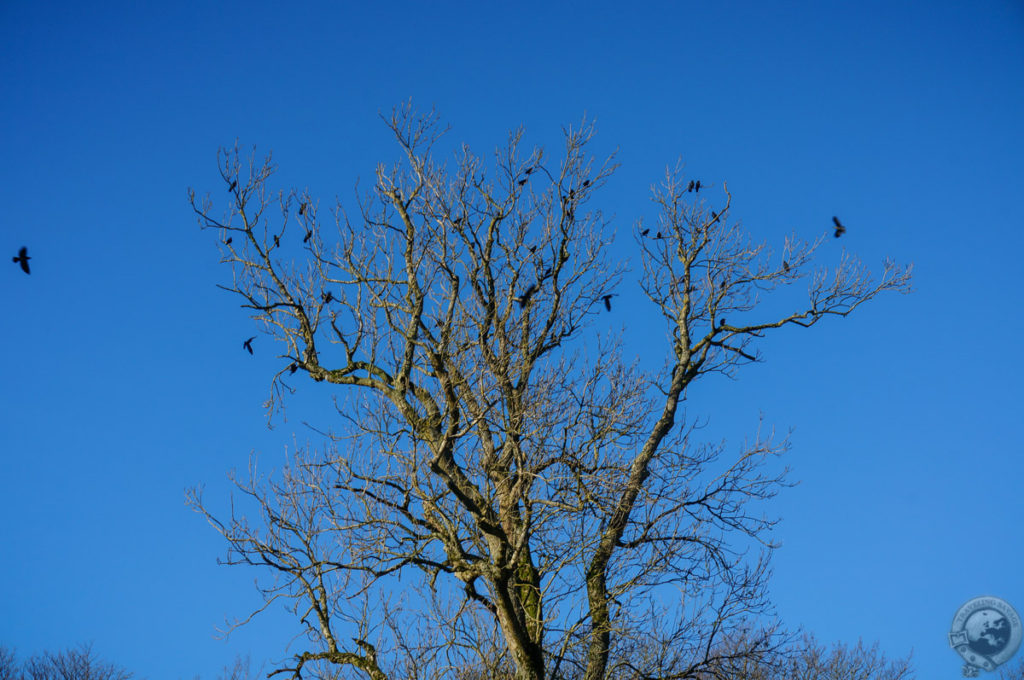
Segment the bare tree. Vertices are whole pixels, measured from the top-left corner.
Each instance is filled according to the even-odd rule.
[[[77,648],[72,648],[56,653],[45,651],[27,658],[22,664],[18,664],[14,651],[0,644],[0,680],[129,680],[134,677],[132,673],[113,663],[100,660],[92,651],[92,644],[82,644]]]
[[[400,164],[378,167],[373,192],[361,197],[356,221],[338,205],[333,236],[309,192],[273,193],[271,158],[244,167],[237,148],[223,155],[220,170],[231,199],[225,215],[215,214],[213,200],[189,195],[202,227],[218,230],[233,277],[230,289],[283,349],[267,407],[272,416],[298,370],[319,383],[350,387],[336,403],[345,428],[326,432],[326,446],[301,448],[279,475],[262,478],[254,466],[235,484],[260,515],[251,522],[242,509],[219,521],[196,489],[188,499],[230,543],[227,562],[266,568],[261,611],[280,599],[296,613],[300,651],[270,675],[389,678],[489,677],[544,678],[698,678],[721,662],[721,641],[746,630],[737,658],[765,659],[785,642],[767,616],[771,521],[756,509],[786,483],[775,459],[789,443],[762,431],[736,451],[695,441],[697,422],[685,419],[681,406],[694,379],[712,372],[728,374],[759,358],[756,341],[776,329],[848,314],[883,291],[907,291],[910,271],[887,262],[877,281],[847,255],[835,269],[811,271],[812,258],[824,241],[785,240],[780,257],[748,239],[730,214],[731,196],[724,186],[717,209],[688,187],[678,167],[653,194],[660,211],[655,237],[638,222],[643,291],[665,321],[667,342],[649,341],[665,367],[649,376],[622,358],[619,340],[586,333],[607,312],[626,268],[609,260],[609,224],[591,200],[615,170],[614,157],[598,164],[588,152],[593,126],[565,130],[565,158],[549,163],[540,148],[521,154],[519,130],[497,151],[493,172],[463,147],[452,172],[433,153],[443,133],[436,118],[402,106],[386,120],[403,154]],[[765,318],[757,296],[809,278],[808,301],[791,313]]]

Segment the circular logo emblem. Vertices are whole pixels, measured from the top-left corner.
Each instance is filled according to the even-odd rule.
[[[995,597],[985,596],[969,600],[957,612],[953,620],[949,637],[951,646],[964,660],[963,674],[967,677],[976,677],[981,670],[991,671],[1011,658],[1018,649],[1024,636],[1024,627],[1018,614],[1006,601]]]

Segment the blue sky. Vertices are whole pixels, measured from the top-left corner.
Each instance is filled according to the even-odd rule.
[[[1021,2],[566,3],[135,3],[7,2],[0,5],[1,234],[9,255],[28,245],[32,276],[9,264],[0,276],[6,323],[0,336],[2,473],[0,477],[0,642],[26,653],[93,640],[98,653],[150,678],[211,678],[238,653],[279,660],[298,627],[274,610],[224,641],[213,639],[214,627],[259,605],[251,571],[215,565],[226,546],[184,502],[184,489],[202,483],[214,503],[227,499],[227,473],[258,451],[265,466],[278,465],[294,437],[305,442],[304,418],[329,418],[328,388],[301,381],[287,420],[268,431],[262,405],[279,362],[268,338],[258,338],[252,358],[240,346],[256,326],[218,284],[228,281],[212,233],[199,231],[187,202],[186,187],[224,197],[214,154],[235,141],[274,153],[281,188],[306,187],[325,204],[353,205],[354,181],[399,156],[377,114],[411,98],[418,107],[435,106],[452,128],[447,139],[488,155],[516,125],[556,155],[561,128],[587,115],[597,122],[596,152],[619,150],[620,169],[595,201],[613,220],[621,257],[638,256],[629,231],[635,219],[655,216],[649,188],[680,157],[691,175],[733,191],[733,216],[777,249],[789,232],[813,240],[840,214],[850,231],[823,249],[825,265],[847,248],[877,271],[885,255],[914,264],[914,293],[884,296],[845,319],[780,333],[763,344],[765,363],[745,368],[735,381],[710,376],[689,395],[689,414],[709,417],[708,436],[737,446],[756,429],[759,412],[781,432],[792,426],[791,479],[801,481],[765,509],[781,517],[772,593],[782,620],[830,641],[876,640],[892,656],[912,651],[922,678],[959,678],[959,660],[945,642],[950,620],[963,601],[983,593],[1003,597],[1024,613],[1024,539],[1019,387],[1024,377],[1020,291],[1024,237],[1024,6]],[[652,308],[622,303],[604,320],[641,356],[664,335]],[[620,300],[639,292],[627,276]]]

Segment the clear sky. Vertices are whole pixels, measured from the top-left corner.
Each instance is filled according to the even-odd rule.
[[[629,229],[636,218],[655,216],[649,188],[678,157],[692,176],[733,191],[733,216],[778,249],[787,233],[813,240],[840,214],[850,231],[823,249],[826,265],[847,248],[877,270],[886,254],[915,266],[913,294],[884,296],[848,318],[778,334],[763,345],[765,363],[744,368],[735,381],[711,376],[689,396],[688,413],[709,417],[708,436],[737,446],[756,429],[759,412],[781,432],[793,427],[792,480],[801,481],[765,509],[782,518],[772,591],[781,619],[829,641],[877,640],[888,655],[913,654],[922,679],[959,678],[960,663],[945,639],[954,612],[967,598],[1000,595],[1024,613],[1024,500],[1020,386],[1024,380],[1021,253],[1024,249],[1024,2],[1014,1],[702,2],[160,3],[11,1],[0,4],[1,245],[7,258],[28,245],[32,275],[10,262],[0,272],[4,319],[0,342],[0,641],[25,653],[93,640],[96,653],[151,678],[211,678],[238,653],[278,660],[299,627],[274,610],[224,641],[213,639],[215,626],[260,604],[251,570],[216,566],[226,545],[183,501],[186,488],[202,483],[214,505],[227,499],[227,473],[258,451],[265,466],[277,466],[293,437],[309,439],[303,418],[329,418],[329,387],[301,381],[287,421],[268,431],[262,405],[280,361],[269,339],[260,336],[252,358],[240,346],[257,328],[234,298],[214,286],[228,281],[212,232],[200,232],[187,202],[187,187],[226,198],[216,167],[216,149],[235,142],[275,154],[280,188],[307,187],[328,207],[336,196],[352,207],[354,183],[399,154],[376,115],[410,98],[421,108],[435,105],[452,128],[447,139],[488,155],[516,125],[556,156],[561,126],[595,118],[598,153],[618,149],[622,167],[595,201],[614,220],[621,257],[637,257]],[[664,341],[660,321],[628,280],[613,314],[601,318],[640,354]]]

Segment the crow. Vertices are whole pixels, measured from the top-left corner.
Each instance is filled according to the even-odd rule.
[[[650,230],[650,228],[646,228],[641,232],[641,236],[646,236],[649,234]]]
[[[568,193],[568,197],[572,200],[575,196],[575,191],[572,189],[570,189]]]
[[[275,234],[273,238],[275,247],[279,247],[280,245],[279,236]]]
[[[300,204],[300,207],[298,213],[301,216],[305,214],[306,208],[306,202],[305,204],[304,202]]]
[[[251,345],[252,341],[258,336],[254,336],[243,342],[244,347],[252,356],[254,353]]]
[[[712,211],[711,214],[713,220],[716,219],[717,219],[718,215],[719,214],[714,211]]]
[[[694,193],[698,192],[701,188],[701,183],[698,179],[695,183],[694,188]]]
[[[521,187],[525,185],[526,184],[528,180],[525,178],[518,181],[518,185]]]
[[[289,367],[288,369],[290,373],[290,374],[294,374],[298,369],[298,365],[296,363],[292,363]]]
[[[232,243],[233,239],[234,238],[229,236],[225,241],[224,240],[225,245],[229,245]]]
[[[309,241],[312,235],[312,231],[307,231],[303,240],[303,244]]]
[[[533,294],[537,291],[537,284],[532,284],[523,291],[521,296],[515,299],[518,301],[521,308],[525,308]]]
[[[692,180],[688,183],[687,192],[691,192],[694,190],[695,182]]]
[[[537,246],[535,245],[531,246],[528,246],[528,250],[529,250],[531,254],[534,254],[536,252]]]
[[[783,260],[783,265],[785,272],[789,272],[791,268],[789,263],[787,262],[789,261]]]
[[[611,311],[611,304],[610,299],[618,294],[606,294],[601,296],[601,298],[604,302],[607,311]]]
[[[846,228],[841,223],[838,217],[834,216],[832,219],[835,226],[834,238],[839,238],[842,234],[846,232]]]
[[[331,292],[329,291],[325,293],[324,293],[322,297],[323,301],[325,304],[329,303],[333,300],[333,296]]]
[[[525,170],[525,174],[528,175],[530,175],[534,170],[534,168],[530,167]]]
[[[587,179],[582,183],[582,187],[584,187],[585,188],[590,186],[591,182],[589,179]]]
[[[464,216],[460,216],[453,221],[453,225],[455,226],[459,226],[464,220]]]
[[[662,239],[666,238],[662,233],[661,231],[658,231],[655,237],[657,239]]]
[[[31,257],[27,255],[27,247],[21,247],[18,256],[12,258],[12,261],[16,263],[20,263],[20,267],[26,274],[30,274],[30,268],[28,262]]]
[[[237,185],[237,180],[233,180],[230,185],[228,191],[233,191],[236,189]]]

